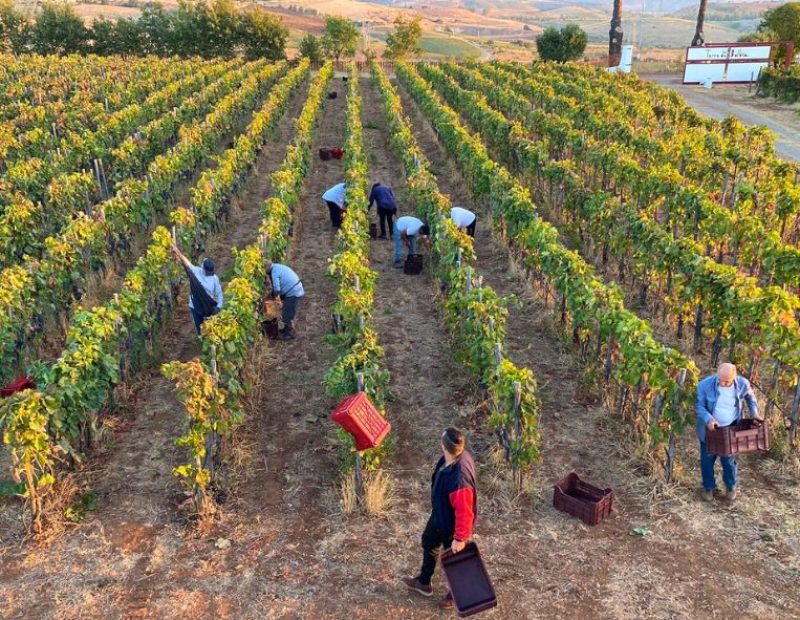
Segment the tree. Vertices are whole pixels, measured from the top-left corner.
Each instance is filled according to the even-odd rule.
[[[579,59],[584,53],[588,40],[587,34],[576,25],[572,24],[559,30],[553,27],[549,27],[537,38],[536,43],[539,55],[542,60],[564,62]]]
[[[25,51],[25,48],[29,35],[31,24],[23,13],[16,9],[13,0],[0,0],[0,51],[5,52],[21,53]]]
[[[94,20],[91,27],[92,51],[97,54],[102,55],[119,54],[117,47],[116,30],[114,22],[102,16]]]
[[[205,0],[179,0],[177,10],[171,17],[172,24],[171,35],[171,46],[174,52],[184,57],[197,55],[204,57],[212,56],[217,46],[213,23],[212,11]]]
[[[326,54],[337,60],[342,56],[351,56],[355,54],[359,38],[358,30],[355,24],[349,19],[342,17],[328,17],[322,39],[322,46]]]
[[[32,51],[41,54],[60,54],[83,53],[87,50],[90,33],[79,16],[74,11],[72,7],[64,2],[46,2],[42,6],[41,10],[31,31],[31,43]]]
[[[121,18],[116,21],[114,33],[115,37],[116,54],[136,55],[145,53],[141,50],[146,46],[146,36],[140,20],[136,20],[127,18]]]
[[[691,43],[692,46],[702,46],[705,42],[703,29],[707,6],[707,0],[700,0],[700,3],[698,11],[696,27],[696,31]]]
[[[765,12],[756,32],[744,35],[737,40],[741,42],[761,42],[784,41],[793,41],[796,49],[800,46],[800,2],[791,2]],[[781,46],[773,50],[772,61],[774,65],[778,66],[784,62],[786,57],[786,48]]]
[[[163,5],[157,2],[149,2],[143,8],[138,23],[142,33],[143,44],[139,54],[153,54],[161,56],[165,56],[177,53],[174,31],[175,29],[174,16],[166,11]]]
[[[421,53],[420,43],[422,36],[421,18],[417,16],[405,20],[402,16],[395,19],[395,31],[387,36],[387,48],[385,54],[386,58],[402,59],[412,54],[417,54]]]
[[[229,57],[235,54],[238,46],[242,43],[243,29],[243,23],[232,0],[212,0],[207,12],[208,26],[211,35],[211,39],[206,48],[206,57]],[[255,30],[255,21],[249,20],[248,27],[254,30],[247,32],[256,38],[260,36]],[[259,43],[253,39],[253,45],[257,48]]]
[[[623,0],[614,0],[612,17],[609,34],[609,66],[616,66],[620,64],[622,49],[622,43],[624,34],[622,28],[622,22]]]
[[[240,16],[240,40],[247,58],[265,58],[271,60],[277,60],[285,58],[285,49],[289,34],[289,30],[280,18],[276,16],[257,9],[253,9]]]
[[[101,55],[108,55],[115,54],[130,55],[141,54],[146,45],[143,30],[138,21],[126,18],[112,21],[102,17],[93,21],[91,29],[92,47],[92,52]]]
[[[794,42],[796,46],[800,46],[800,2],[790,2],[766,12],[759,27],[759,31],[770,31],[776,34],[779,40],[784,41],[790,41]]]
[[[301,40],[299,46],[300,55],[307,58],[312,62],[317,63],[321,61],[323,53],[322,47],[319,38],[310,33],[307,33]]]

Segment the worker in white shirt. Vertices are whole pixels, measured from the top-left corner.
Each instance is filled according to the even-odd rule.
[[[402,268],[402,249],[403,245],[408,247],[408,255],[416,254],[417,236],[421,237],[426,241],[429,234],[429,227],[421,220],[412,216],[404,216],[397,219],[394,225],[393,235],[395,247],[394,262],[395,267]]]
[[[346,209],[346,183],[340,183],[326,190],[322,197],[329,209],[330,217],[333,228],[339,229],[342,222],[342,218]]]
[[[456,206],[451,209],[451,219],[460,230],[465,230],[470,237],[474,237],[475,233],[477,218],[475,214],[469,210],[461,207]]]
[[[280,333],[281,340],[290,340],[294,338],[294,321],[299,304],[300,298],[304,296],[304,288],[298,275],[287,265],[266,261],[266,271],[272,283],[272,290],[269,296],[273,298],[280,296],[282,303],[282,320],[284,326]]]
[[[174,245],[171,252],[194,276],[210,299],[201,299],[197,297],[202,295],[201,290],[190,286],[191,290],[188,303],[198,336],[201,332],[201,326],[205,319],[214,314],[222,308],[224,302],[222,288],[219,278],[215,273],[215,264],[210,258],[203,259],[202,267],[194,266],[184,254]]]

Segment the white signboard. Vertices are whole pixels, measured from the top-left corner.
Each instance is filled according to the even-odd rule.
[[[701,84],[709,80],[715,83],[736,83],[749,82],[757,79],[761,71],[769,65],[769,59],[773,43],[759,43],[757,44],[716,44],[698,47],[687,48],[685,69],[683,83],[688,84]]]
[[[769,60],[772,45],[768,44],[764,45],[741,47],[735,47],[731,46],[727,47],[720,46],[690,47],[687,51],[687,61],[709,61],[746,60]]]

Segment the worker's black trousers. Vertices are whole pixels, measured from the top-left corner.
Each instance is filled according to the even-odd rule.
[[[466,227],[466,231],[469,236],[474,238],[475,234],[476,227],[477,221],[477,216],[470,225]]]
[[[449,549],[452,544],[453,537],[453,533],[447,534],[442,532],[435,527],[432,516],[429,519],[421,538],[423,553],[423,559],[422,564],[418,578],[419,582],[425,585],[430,584],[435,569],[439,548]]]
[[[381,237],[386,237],[387,231],[388,228],[390,237],[393,230],[393,218],[396,210],[385,210],[379,207],[378,206],[377,211],[380,223],[380,233]]]
[[[333,227],[337,229],[341,227],[342,219],[342,210],[337,204],[330,201],[326,201],[329,211],[331,222]]]

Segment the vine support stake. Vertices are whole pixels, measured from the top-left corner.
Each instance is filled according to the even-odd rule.
[[[514,434],[513,438],[516,442],[520,439],[522,434],[521,429],[521,382],[513,381],[514,399],[512,415],[514,428]],[[512,465],[514,480],[519,492],[522,487],[522,473],[520,468],[516,465]],[[513,460],[513,455],[509,454]]]
[[[782,366],[780,360],[775,360],[774,369],[770,390],[769,390],[767,403],[765,407],[764,414],[765,419],[770,415],[775,404],[775,390],[779,381]]]
[[[670,432],[667,449],[666,450],[665,475],[666,480],[668,483],[672,481],[675,454],[676,438],[674,433]],[[685,385],[687,377],[687,369],[682,367],[679,371],[677,381],[678,389],[676,393],[673,405],[676,410],[680,407],[681,398]]]
[[[98,159],[93,159],[92,164],[95,178],[102,201],[107,198],[101,174],[100,164]]]
[[[471,293],[472,289],[473,282],[472,281],[472,269],[471,267],[467,267],[466,274],[466,292],[468,296]]]
[[[362,501],[364,496],[363,475],[361,453],[356,450],[355,461],[355,474],[356,494],[359,501]],[[357,375],[357,387],[359,393],[365,391],[364,373],[360,371]]]
[[[102,184],[104,195],[105,200],[108,200],[110,197],[110,192],[108,184],[107,178],[102,160],[98,158],[98,164],[101,177]]]
[[[800,412],[800,378],[798,378],[795,394],[792,405],[790,415],[790,421],[789,434],[791,442],[794,443],[797,437],[798,415]]]
[[[462,263],[462,250],[459,246],[459,248],[457,248],[456,262],[457,267],[461,267]]]
[[[219,383],[218,382],[218,371],[217,364],[216,345],[211,345],[210,349],[211,359],[210,361],[211,365],[211,373],[215,384]]]
[[[501,344],[497,341],[494,346],[494,352],[496,364],[498,367],[501,363],[502,359],[502,353]]]
[[[173,243],[177,248],[177,230],[175,225],[174,224],[171,228],[171,234]]]

